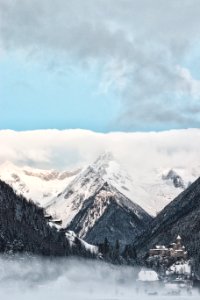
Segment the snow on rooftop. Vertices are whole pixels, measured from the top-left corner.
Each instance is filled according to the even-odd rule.
[[[141,281],[149,281],[149,282],[153,281],[157,281],[159,280],[158,275],[154,270],[149,270],[143,269],[139,272],[138,276],[138,280]]]
[[[168,248],[167,248],[163,245],[156,245],[156,250],[168,250]]]
[[[191,274],[191,267],[188,261],[187,262],[176,264],[174,264],[170,267],[169,272],[170,273],[180,274],[189,275]]]

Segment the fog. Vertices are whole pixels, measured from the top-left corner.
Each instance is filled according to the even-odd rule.
[[[142,299],[153,298],[173,299],[173,296],[167,296],[161,287],[158,295],[153,296],[149,296],[147,292],[148,290],[152,291],[154,287],[142,285],[137,280],[138,268],[123,266],[115,266],[102,262],[73,259],[52,259],[30,258],[24,257],[10,258],[0,257],[0,299],[13,299],[17,300],[30,299],[41,299],[45,300],[58,299],[82,300],[91,299],[95,300],[120,299],[124,300],[133,299],[137,297],[142,297]],[[183,292],[180,297],[182,299],[197,299],[199,296],[198,292],[194,290],[190,296]]]

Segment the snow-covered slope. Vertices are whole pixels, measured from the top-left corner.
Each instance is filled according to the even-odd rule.
[[[159,212],[169,203],[185,189],[193,182],[198,178],[199,171],[198,167],[196,168],[185,168],[182,167],[178,168],[167,168],[169,169],[155,168],[141,173],[136,170],[132,175],[132,181],[133,183],[128,192],[125,191],[124,194],[142,207],[150,214],[154,216]]]
[[[70,223],[73,218],[79,211],[82,207],[85,200],[92,196],[102,187],[105,182],[107,182],[115,187],[121,192],[128,191],[128,189],[132,184],[131,179],[127,173],[121,169],[119,165],[113,158],[112,154],[110,152],[106,152],[101,155],[98,158],[95,162],[87,167],[81,171],[69,185],[65,188],[63,192],[48,203],[47,208],[49,213],[54,214],[63,220],[63,225],[65,226]]]
[[[168,170],[154,169],[150,173],[141,173],[137,170],[131,175],[127,173],[124,169],[114,158],[110,152],[106,152],[101,155],[98,158],[95,162],[84,169],[75,177],[58,197],[56,197],[48,203],[47,207],[49,212],[55,215],[63,220],[63,226],[67,226],[82,207],[84,200],[94,195],[101,187],[106,182],[107,182],[128,198],[140,206],[151,215],[154,216],[164,207],[187,187],[193,181],[199,176],[194,171],[181,169]]]
[[[65,234],[70,244],[70,246],[75,246],[77,244],[77,240],[79,241],[83,248],[85,248],[85,250],[90,252],[92,254],[99,255],[97,256],[101,257],[101,254],[100,254],[97,246],[92,245],[88,243],[82,239],[80,239],[73,231],[67,230]]]
[[[45,170],[35,169],[27,166],[23,167],[19,167],[7,161],[0,166],[0,179],[11,185],[18,194],[23,194],[27,199],[31,199],[35,202],[43,206],[59,193],[59,192],[63,190],[66,186],[74,177],[79,171],[71,172],[59,172],[55,170]]]

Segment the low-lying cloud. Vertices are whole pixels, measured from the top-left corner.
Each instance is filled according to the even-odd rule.
[[[14,298],[17,299],[41,299],[45,300],[56,299],[84,300],[95,299],[126,299],[134,294],[136,289],[135,285],[138,269],[134,268],[118,266],[114,266],[101,262],[65,258],[67,259],[51,259],[22,257],[12,258],[8,258],[0,257],[0,268],[1,272],[0,277],[0,297],[5,300]]]
[[[35,299],[42,300],[64,299],[77,300],[114,300],[127,300],[139,297],[143,300],[148,299],[148,292],[158,292],[163,299],[170,299],[166,294],[170,291],[159,288],[159,284],[155,285],[145,284],[137,281],[140,268],[136,267],[116,266],[96,261],[92,261],[64,258],[66,259],[51,259],[24,257],[8,258],[0,257],[0,295],[1,299],[8,300],[12,299],[29,300]],[[186,292],[182,291],[181,297],[185,299],[198,299],[198,294],[194,290],[192,296],[187,296]],[[173,300],[173,295],[169,297]]]

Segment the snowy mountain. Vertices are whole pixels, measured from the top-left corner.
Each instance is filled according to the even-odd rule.
[[[32,199],[35,202],[43,206],[59,193],[59,192],[63,190],[66,186],[74,177],[79,171],[69,172],[65,171],[61,172],[54,170],[43,170],[32,168],[27,166],[23,167],[19,167],[7,161],[0,166],[0,179],[4,181],[8,184],[13,187],[15,191],[19,194],[21,194],[28,199]]]
[[[52,173],[51,169],[58,168],[58,170],[76,170],[80,168],[84,171],[88,166],[92,167],[95,160],[104,150],[113,152],[114,158],[104,164],[103,159],[99,160],[103,165],[106,170],[104,177],[108,177],[114,187],[135,203],[139,205],[149,213],[154,216],[158,214],[164,207],[200,176],[200,158],[199,154],[200,148],[200,129],[189,129],[185,130],[172,130],[164,132],[132,132],[128,133],[116,132],[104,134],[85,130],[43,130],[23,132],[7,131],[0,131],[1,150],[0,153],[0,161],[10,160],[18,166],[21,161],[26,165],[30,164],[39,170],[32,168],[31,172],[41,173]],[[63,180],[56,180],[46,181],[34,176],[24,176],[23,168],[14,171],[10,168],[9,175],[6,169],[1,170],[0,165],[0,174],[2,179],[11,183],[16,190],[23,193],[25,197],[30,198],[45,205],[66,189],[72,180],[79,176],[67,178]],[[17,178],[13,179],[10,174],[14,173],[20,177],[20,183]],[[40,168],[46,168],[51,170],[43,172]]]
[[[47,205],[49,212],[62,219],[64,226],[68,225],[81,208],[85,199],[87,199],[97,193],[103,185],[106,182],[132,201],[140,206],[151,215],[154,216],[189,185],[191,181],[196,179],[193,173],[191,174],[183,169],[167,170],[153,169],[149,177],[149,173],[142,174],[136,170],[132,175],[128,174],[125,170],[116,160],[110,152],[102,153],[95,162],[84,169],[75,177],[59,195],[50,201]]]
[[[27,199],[31,198],[35,202],[45,207],[47,206],[49,211],[56,217],[61,218],[64,226],[70,223],[81,207],[83,200],[87,199],[95,194],[105,182],[107,182],[132,201],[140,206],[151,215],[154,216],[160,211],[198,177],[198,167],[194,168],[179,167],[173,168],[152,168],[147,170],[131,167],[132,172],[128,173],[126,170],[127,165],[125,165],[120,161],[116,160],[110,152],[105,152],[98,157],[95,162],[84,168],[80,172],[79,170],[72,172],[49,170],[44,170],[32,168],[27,166],[21,167],[15,165],[9,162],[6,162],[0,166],[0,178],[12,186],[18,194],[23,194]]]
[[[99,156],[95,162],[84,169],[77,175],[59,195],[50,201],[47,205],[48,212],[56,215],[63,220],[63,226],[67,226],[82,207],[85,200],[96,194],[106,182],[118,189],[122,193],[127,190],[127,192],[132,183],[131,179],[125,171],[121,169],[119,165],[113,158],[112,153],[106,152]]]
[[[122,192],[129,191],[128,188],[132,184],[132,180],[126,172],[120,168],[119,164],[114,159],[111,153],[103,153],[94,163],[80,172],[64,191],[51,201],[47,206],[48,213],[55,216],[63,221],[63,226],[74,231],[82,238],[91,243],[96,243],[103,242],[106,236],[113,244],[118,238],[121,242],[128,243],[133,241],[134,237],[146,228],[151,218],[141,207],[133,202]]]

